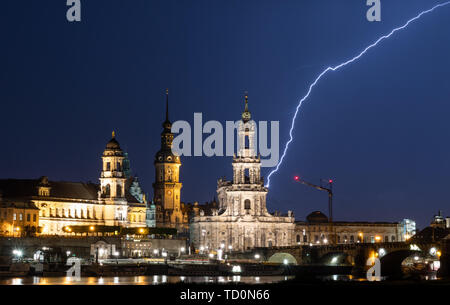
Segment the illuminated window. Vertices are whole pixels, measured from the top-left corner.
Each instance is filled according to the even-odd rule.
[[[15,212],[13,215],[13,220],[17,220],[17,217]]]
[[[19,215],[19,220],[22,221],[23,219],[23,215],[21,212]]]

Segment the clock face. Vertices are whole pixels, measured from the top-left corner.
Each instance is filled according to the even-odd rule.
[[[167,194],[170,195],[173,193],[169,190],[168,192],[167,190]]]

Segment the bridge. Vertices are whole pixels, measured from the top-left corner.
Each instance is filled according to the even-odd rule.
[[[401,269],[401,263],[408,257],[416,253],[424,253],[428,254],[431,248],[441,249],[445,250],[447,248],[440,242],[417,243],[416,241],[409,241],[407,242],[391,242],[369,243],[361,243],[330,245],[303,245],[287,247],[256,248],[251,251],[246,253],[248,257],[259,257],[263,261],[293,265],[343,266],[353,266],[355,270],[363,271],[367,269],[366,262],[371,257],[378,257],[381,263],[382,275],[398,274]]]

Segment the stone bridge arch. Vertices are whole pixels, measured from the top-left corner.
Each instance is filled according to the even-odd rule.
[[[279,252],[272,255],[268,258],[268,262],[273,263],[285,264],[286,263],[290,265],[296,265],[298,264],[297,260],[292,254],[285,252]]]
[[[407,258],[415,254],[419,253],[421,252],[413,250],[407,249],[399,249],[401,250],[392,251],[380,258],[381,268],[381,276],[395,277],[396,278],[401,277],[403,274],[401,266],[403,261]]]

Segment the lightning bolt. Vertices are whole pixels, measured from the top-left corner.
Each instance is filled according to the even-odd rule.
[[[409,20],[403,25],[399,27],[395,28],[388,34],[382,36],[373,43],[367,47],[357,55],[350,59],[338,65],[328,67],[321,73],[318,76],[311,84],[306,94],[299,102],[296,108],[295,114],[292,119],[291,126],[289,133],[290,138],[285,145],[284,151],[276,168],[272,170],[269,174],[267,178],[267,182],[266,187],[270,187],[270,179],[272,175],[278,171],[285,157],[290,144],[293,140],[293,132],[295,124],[296,119],[300,108],[305,100],[309,97],[312,90],[316,85],[321,78],[326,74],[331,71],[335,71],[359,59],[371,49],[376,46],[381,42],[389,38],[397,32],[407,28],[410,24],[419,19],[424,15],[432,12],[438,8],[445,6],[450,4],[450,0],[439,4],[427,10],[423,11],[416,16]]]

